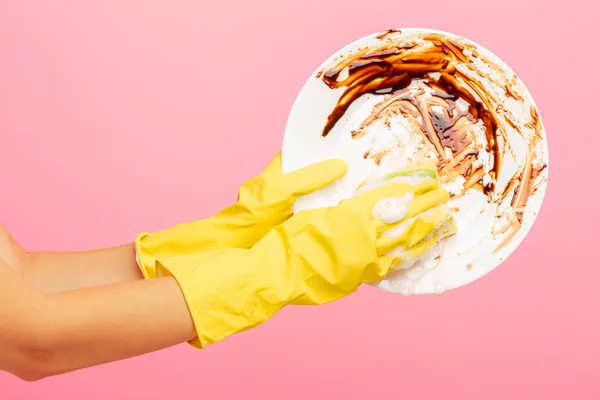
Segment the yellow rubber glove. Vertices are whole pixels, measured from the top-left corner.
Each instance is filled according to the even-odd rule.
[[[343,160],[335,159],[317,163],[284,175],[281,170],[281,154],[277,154],[262,174],[244,183],[239,191],[237,202],[212,217],[202,220],[184,223],[156,233],[141,233],[135,240],[136,251],[140,268],[147,279],[156,277],[155,266],[156,259],[195,253],[225,248],[250,248],[273,228],[289,218],[292,214],[292,207],[297,198],[329,185],[343,176],[347,170],[347,165]]]
[[[400,259],[385,255],[396,246],[424,251],[433,234],[448,218],[449,213],[443,205],[448,199],[448,193],[440,188],[436,179],[427,179],[417,185],[394,183],[368,191],[332,207],[301,211],[274,229],[250,249],[224,249],[206,253],[189,254],[157,260],[158,276],[174,276],[184,295],[199,337],[190,343],[199,348],[258,325],[267,320],[285,305],[315,305],[327,303],[345,296],[355,291],[361,283],[381,280]],[[395,223],[386,223],[374,217],[374,208],[382,198],[386,202],[388,198],[399,198],[406,203],[404,215],[399,215]],[[386,236],[385,232],[401,225],[403,230]]]

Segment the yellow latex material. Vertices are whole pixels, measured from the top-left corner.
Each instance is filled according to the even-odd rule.
[[[281,170],[281,154],[278,154],[261,174],[243,184],[239,191],[237,202],[210,218],[184,223],[156,233],[142,233],[134,240],[139,264],[143,274],[147,279],[156,277],[155,264],[157,259],[225,248],[249,248],[253,245],[273,228],[289,218],[292,213],[292,206],[298,197],[312,192],[330,184],[343,176],[347,170],[347,164],[342,160],[336,159],[324,161],[284,175]]]
[[[368,191],[332,207],[301,211],[273,229],[250,249],[227,249],[163,258],[157,261],[158,276],[173,276],[181,286],[199,337],[191,343],[199,348],[221,340],[232,334],[249,329],[267,320],[285,305],[317,305],[330,302],[352,293],[363,283],[380,281],[400,259],[384,255],[397,246],[422,250],[427,246],[422,242],[431,237],[439,225],[437,219],[448,218],[444,213],[424,213],[447,202],[449,193],[439,188],[437,180],[429,179],[417,185],[394,183]],[[411,191],[414,196],[403,219],[390,225],[374,218],[372,214],[375,204],[383,198],[400,197]],[[384,237],[384,232],[404,222],[407,226],[399,237]]]

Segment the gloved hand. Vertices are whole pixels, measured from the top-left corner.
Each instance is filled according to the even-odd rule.
[[[284,175],[281,170],[281,154],[277,154],[262,174],[244,183],[239,191],[237,202],[223,210],[213,217],[202,220],[184,223],[156,233],[141,233],[135,240],[138,263],[143,274],[147,279],[156,277],[155,264],[157,259],[214,250],[225,248],[250,248],[273,228],[289,218],[292,214],[292,207],[298,197],[313,192],[330,184],[342,177],[347,172],[347,165],[343,160],[335,159],[317,163]]]
[[[341,298],[355,291],[361,283],[380,281],[400,259],[386,254],[395,247],[422,252],[435,240],[435,231],[448,220],[449,213],[443,205],[448,199],[448,193],[440,188],[436,179],[425,179],[419,184],[393,183],[367,191],[332,207],[301,211],[274,229],[249,249],[226,249],[204,253],[200,247],[197,253],[157,259],[158,276],[174,276],[184,295],[199,337],[190,343],[200,348],[218,341],[234,333],[249,329],[267,320],[285,305],[319,305]],[[375,218],[374,207],[392,203],[396,213],[394,221]],[[394,235],[385,235],[391,230],[397,230]],[[396,202],[389,202],[388,198],[395,198]]]

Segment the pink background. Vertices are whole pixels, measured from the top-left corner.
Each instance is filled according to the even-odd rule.
[[[424,3],[393,0],[360,0],[102,1],[0,1],[0,219],[28,249],[78,250],[130,242],[136,233],[210,215],[236,199],[237,186],[260,170],[280,148],[284,124],[295,96],[313,69],[335,50],[364,35],[392,27],[430,27],[460,34],[484,45],[506,61],[525,82],[539,105],[550,141],[550,184],[542,213],[526,241],[505,264],[478,282],[445,295],[407,298],[366,288],[346,299],[324,307],[287,309],[263,326],[198,352],[186,345],[142,357],[28,384],[0,372],[0,399],[214,399],[399,398],[504,399],[509,398],[600,399],[598,377],[600,350],[600,262],[597,255],[600,218],[597,183],[590,184],[586,173],[597,172],[594,148],[600,145],[598,130],[598,80],[585,77],[600,70],[597,36],[598,10],[591,0],[500,0],[430,0]]]

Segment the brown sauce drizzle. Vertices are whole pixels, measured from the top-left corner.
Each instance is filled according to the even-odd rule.
[[[500,171],[502,159],[499,137],[508,143],[504,124],[509,126],[523,136],[520,126],[513,120],[513,115],[491,99],[482,82],[466,72],[477,71],[472,59],[480,60],[501,76],[505,73],[500,67],[481,56],[473,45],[460,43],[441,34],[428,34],[420,36],[425,45],[418,45],[416,41],[397,42],[389,40],[374,48],[364,48],[338,61],[334,67],[320,72],[318,76],[331,89],[345,89],[328,118],[322,132],[325,138],[356,100],[367,94],[384,95],[384,100],[375,107],[372,113],[351,136],[357,140],[367,134],[366,128],[375,121],[399,114],[406,116],[410,120],[421,120],[418,128],[425,138],[435,149],[438,156],[438,167],[441,178],[451,180],[459,174],[465,178],[464,191],[459,196],[469,189],[481,190],[491,202],[511,198],[512,214],[509,218],[510,223],[495,233],[504,233],[512,229],[500,248],[516,233],[523,220],[523,213],[528,199],[541,185],[538,178],[545,166],[535,167],[537,155],[534,150],[541,137],[542,128],[537,110],[531,106],[531,121],[523,126],[536,132],[530,142],[526,162],[512,178],[502,193],[495,196],[495,183]],[[490,183],[484,184],[485,171],[482,167],[473,165],[479,151],[470,132],[474,124],[480,122],[483,126],[486,138],[485,149],[493,156],[487,179]],[[518,77],[513,76],[511,80],[502,84],[505,96],[523,102],[523,98],[514,88]],[[385,154],[371,154],[367,152],[364,157],[373,159],[378,165]],[[410,86],[415,81],[428,88],[429,97],[424,90]],[[381,40],[398,31],[390,30],[376,36]],[[463,111],[456,105],[459,98],[467,104],[467,109]],[[470,51],[470,58],[464,51]]]
[[[389,30],[382,32],[375,36],[379,39],[382,40],[394,34],[401,34],[401,30],[395,29],[389,29]]]
[[[542,125],[537,111],[533,106],[530,108],[531,120],[525,126],[534,131],[534,136],[530,142],[526,161],[520,171],[512,177],[501,196],[501,200],[506,200],[512,193],[511,202],[512,215],[510,215],[508,223],[493,233],[498,234],[509,232],[502,242],[494,251],[497,251],[504,247],[514,236],[518,231],[523,222],[524,214],[528,200],[539,188],[546,180],[546,178],[539,179],[542,172],[547,168],[547,164],[536,165],[537,154],[536,147],[539,141],[542,140]]]
[[[485,88],[455,67],[469,61],[463,53],[465,46],[440,35],[432,34],[423,38],[427,41],[433,42],[433,46],[413,51],[417,43],[386,43],[372,52],[362,52],[346,60],[321,75],[322,80],[332,89],[345,88],[336,106],[329,116],[322,134],[327,135],[355,100],[366,94],[395,93],[383,104],[379,107],[380,111],[394,107],[401,112],[421,116],[423,121],[421,129],[429,141],[437,149],[442,168],[447,164],[449,168],[457,166],[446,154],[444,148],[449,148],[454,156],[471,144],[468,132],[471,125],[479,120],[483,121],[487,138],[487,146],[494,155],[494,165],[490,173],[492,180],[498,175],[501,159],[496,136],[501,127],[498,117],[485,101]],[[406,90],[414,80],[418,80],[434,90],[433,101],[424,101],[421,97],[422,93],[415,94]],[[460,98],[468,104],[468,111],[459,113],[455,101]],[[362,128],[352,134],[356,138],[360,138],[370,121],[364,121]],[[442,115],[430,109],[432,105],[442,106],[443,110]],[[486,194],[493,189],[493,185],[484,185],[480,182]],[[340,79],[343,71],[347,71],[347,77]],[[372,115],[371,120],[380,116]],[[434,72],[440,75],[433,78]]]
[[[515,91],[514,86],[517,82],[517,77],[518,76],[514,75],[509,83],[506,84],[504,89],[507,96],[511,97],[516,100],[518,101],[522,101],[524,100],[522,96]]]

